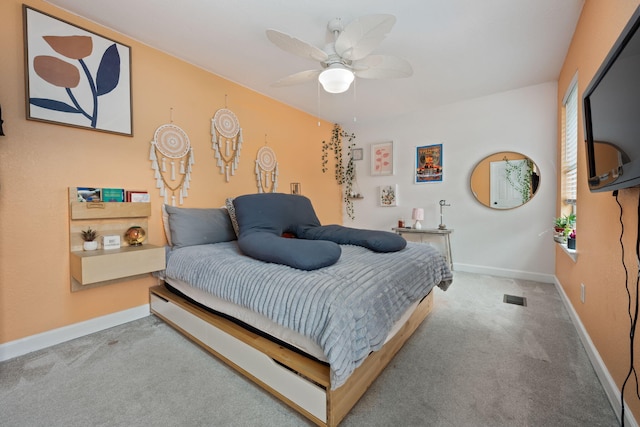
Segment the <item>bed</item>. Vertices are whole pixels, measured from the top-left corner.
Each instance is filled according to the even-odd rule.
[[[312,233],[321,237],[314,241],[324,246],[329,239],[337,240],[338,258],[330,265],[319,255],[321,267],[300,268],[247,255],[246,231],[251,222],[243,215],[258,216],[260,234],[265,230],[265,220],[272,226],[273,211],[261,208],[264,198],[260,197],[257,204],[243,205],[237,198],[228,202],[228,209],[190,209],[165,206],[164,216],[168,241],[166,270],[158,273],[165,283],[150,289],[151,312],[316,424],[323,426],[335,426],[340,422],[424,319],[432,309],[435,286],[445,291],[453,279],[443,254],[429,245],[405,242],[400,250],[380,251],[379,242],[398,244],[394,233],[376,232],[373,239],[363,240],[361,232],[339,228],[320,228],[316,217],[311,220]],[[300,224],[299,212],[307,211],[302,221],[307,228],[310,202],[301,196],[282,195],[275,198],[276,206],[284,204],[286,213],[275,212],[277,226],[267,232],[277,236],[269,246],[268,256],[273,257],[280,243],[285,247],[276,258],[294,251],[294,257],[301,253],[299,244],[315,246],[296,236],[281,237],[290,233],[306,234],[290,223]],[[301,200],[306,205],[291,218],[291,199],[299,209]]]

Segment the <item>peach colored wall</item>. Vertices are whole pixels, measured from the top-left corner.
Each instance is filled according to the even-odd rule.
[[[303,194],[311,198],[323,223],[342,223],[341,192],[331,173],[321,173],[321,141],[331,137],[331,124],[323,121],[319,127],[316,118],[258,94],[198,68],[37,0],[26,1],[30,6],[130,46],[132,50],[133,137],[128,137],[26,120],[23,53],[22,0],[3,0],[0,4],[0,50],[4,59],[0,62],[0,95],[6,136],[0,138],[0,344],[89,319],[139,306],[148,302],[147,288],[156,283],[151,277],[74,293],[70,292],[67,188],[71,186],[119,187],[145,189],[151,193],[153,214],[149,219],[148,241],[153,244],[164,244],[160,213],[162,201],[156,189],[149,159],[149,143],[157,127],[170,121],[173,107],[173,122],[188,133],[195,153],[191,187],[184,207],[220,207],[226,197],[257,191],[254,170],[255,153],[265,144],[265,135],[279,162],[279,191],[289,193],[289,182],[301,182]],[[210,121],[216,110],[226,106],[238,116],[244,135],[244,143],[238,173],[227,183],[216,167],[211,146]]]
[[[556,275],[616,383],[620,388],[629,367],[629,316],[627,312],[627,297],[621,251],[618,241],[620,233],[619,209],[611,193],[590,193],[587,185],[582,113],[582,94],[640,1],[636,0],[587,0],[559,78],[558,91],[558,123],[561,124],[561,103],[573,77],[578,72],[579,107],[578,140],[578,162],[577,247],[578,257],[575,263],[558,247],[556,251]],[[637,218],[638,189],[621,190],[619,194],[624,211],[625,234],[624,239],[626,264],[630,272],[630,284],[633,292],[637,267],[634,253]],[[625,398],[636,419],[640,419],[640,402],[635,395],[635,383],[628,384]],[[580,286],[582,282],[586,287],[586,300],[584,304],[580,302]],[[559,196],[557,202],[559,213],[561,204]],[[558,165],[561,157],[558,150]],[[640,351],[637,345],[636,352]]]

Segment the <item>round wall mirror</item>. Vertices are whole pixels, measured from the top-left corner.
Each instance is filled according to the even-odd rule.
[[[538,166],[528,157],[518,152],[503,151],[488,156],[480,161],[475,167],[471,175],[471,190],[476,199],[485,206],[495,209],[510,209],[518,207],[528,202],[538,191],[540,176]]]

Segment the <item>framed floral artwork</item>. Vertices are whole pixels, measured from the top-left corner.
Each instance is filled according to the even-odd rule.
[[[132,136],[131,71],[131,51],[129,47],[29,7],[23,4],[26,86],[26,107],[27,119]]]
[[[398,205],[398,188],[397,184],[395,185],[384,185],[379,187],[379,202],[380,206],[387,207],[392,207]]]
[[[375,176],[394,175],[394,146],[392,141],[390,141],[371,145],[371,175]]]
[[[443,144],[435,144],[433,145],[420,146],[416,147],[416,162],[414,183],[426,183],[443,182]]]

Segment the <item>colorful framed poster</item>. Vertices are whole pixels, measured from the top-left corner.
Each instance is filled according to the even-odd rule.
[[[131,51],[129,47],[44,13],[23,5],[26,88],[26,119],[132,136],[131,67]]]
[[[393,141],[388,142],[371,144],[371,175],[377,176],[394,175],[394,158]]]
[[[379,202],[380,206],[385,207],[393,207],[398,205],[398,188],[397,184],[395,185],[384,185],[379,187]]]
[[[420,146],[416,147],[416,163],[414,183],[426,183],[443,182],[443,148],[442,144],[435,144],[433,145]]]

